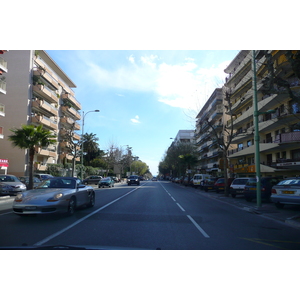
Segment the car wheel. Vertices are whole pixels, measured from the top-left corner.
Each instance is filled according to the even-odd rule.
[[[89,202],[87,206],[88,207],[93,207],[95,204],[95,194],[96,193],[92,192],[89,197]]]
[[[75,211],[76,207],[76,201],[74,197],[72,197],[69,202],[68,208],[67,212],[69,216],[73,215]]]
[[[235,198],[237,196],[235,194],[231,194],[232,198]]]
[[[247,202],[251,202],[252,200],[252,198],[248,198],[247,196],[246,200]]]
[[[216,193],[219,193],[219,190],[215,190]]]
[[[284,206],[285,205],[279,202],[277,202],[276,204],[275,202],[275,205],[278,209],[282,209]]]

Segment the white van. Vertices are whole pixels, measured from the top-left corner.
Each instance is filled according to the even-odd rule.
[[[199,186],[203,186],[205,180],[211,177],[211,175],[207,174],[195,174],[193,177],[193,185],[196,189]]]

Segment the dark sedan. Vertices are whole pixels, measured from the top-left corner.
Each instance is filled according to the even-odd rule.
[[[98,189],[99,188],[110,187],[108,188],[114,187],[114,182],[112,178],[108,177],[104,178],[103,178],[99,181],[98,185]]]
[[[94,175],[92,175],[88,177],[83,180],[82,183],[87,185],[91,184],[95,184],[95,185],[99,183],[99,182],[102,178],[102,176]]]
[[[127,182],[128,185],[137,184],[135,185],[140,185],[140,183],[139,176],[135,175],[132,175],[128,177]]]
[[[262,177],[261,180],[261,198],[267,201],[267,202],[270,201],[272,187],[281,181],[282,180],[275,177]],[[247,182],[244,188],[244,194],[245,198],[249,203],[252,199],[256,199],[257,194],[256,189],[257,182],[256,178],[250,178]]]

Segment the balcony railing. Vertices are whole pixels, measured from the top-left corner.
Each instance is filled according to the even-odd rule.
[[[6,94],[6,82],[0,79],[0,93]]]
[[[1,56],[0,59],[0,70],[1,70],[6,73],[7,73],[7,63]]]

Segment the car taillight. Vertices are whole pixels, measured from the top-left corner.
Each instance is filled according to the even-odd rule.
[[[277,194],[276,189],[273,189],[271,190],[272,194]]]

